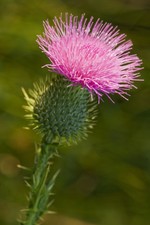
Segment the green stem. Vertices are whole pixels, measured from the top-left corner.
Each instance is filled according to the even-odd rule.
[[[55,144],[48,144],[43,141],[41,146],[37,154],[36,162],[35,167],[32,178],[32,183],[30,189],[29,200],[29,204],[26,215],[25,221],[20,224],[23,225],[36,225],[38,221],[44,213],[44,212],[48,211],[49,200],[49,196],[53,193],[51,191],[55,183],[55,179],[58,174],[58,172],[55,173],[51,179],[50,176],[50,168],[51,164],[50,161],[52,161],[53,156],[56,155],[57,151],[57,145]]]

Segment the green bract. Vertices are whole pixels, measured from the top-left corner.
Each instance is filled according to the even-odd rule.
[[[69,81],[60,76],[51,77],[45,79],[45,81],[42,80],[38,83],[34,84],[33,90],[29,90],[29,95],[23,90],[24,95],[28,105],[24,107],[29,114],[26,116],[32,121],[30,125],[35,129],[39,130],[46,139],[48,141],[52,136],[54,140],[59,140],[76,141],[87,136],[88,130],[93,127],[95,117],[97,113],[95,101],[91,99],[89,92],[85,89],[78,86],[71,86]]]

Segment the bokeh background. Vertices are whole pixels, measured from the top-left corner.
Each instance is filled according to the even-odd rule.
[[[150,4],[149,0],[78,0],[74,1],[68,0],[0,0],[0,225],[13,225],[18,224],[16,220],[19,216],[19,211],[27,206],[26,198],[28,190],[24,182],[24,177],[29,175],[29,173],[18,168],[17,165],[20,164],[28,167],[32,167],[34,159],[35,143],[37,136],[30,130],[24,130],[23,127],[27,126],[27,122],[24,118],[24,111],[21,105],[25,104],[21,90],[22,85],[27,89],[32,87],[32,83],[48,74],[47,70],[40,67],[49,61],[40,51],[35,41],[37,34],[43,33],[42,21],[48,18],[50,22],[53,17],[65,12],[72,13],[79,16],[84,12],[88,18],[92,15],[97,19],[99,17],[105,21],[112,23],[119,26],[121,32],[125,32],[134,44],[134,51],[143,61],[145,69],[141,73],[145,81],[137,83],[138,89],[131,91],[131,96],[129,102],[114,96],[115,104],[111,103],[106,97],[105,101],[99,105],[99,114],[97,124],[87,140],[82,142],[78,145],[71,147],[64,147],[59,150],[61,157],[57,159],[57,166],[61,168],[61,172],[55,186],[55,200],[52,209],[58,212],[54,215],[46,216],[43,224],[66,225],[149,225],[150,223],[150,76],[150,12],[149,8]]]

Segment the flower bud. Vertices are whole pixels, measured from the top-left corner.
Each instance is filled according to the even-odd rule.
[[[29,114],[26,116],[32,121],[31,124],[33,128],[39,130],[46,139],[48,141],[51,137],[55,140],[60,141],[64,140],[71,141],[76,141],[87,136],[89,129],[93,127],[95,117],[97,113],[96,106],[96,101],[92,100],[89,93],[86,89],[79,86],[71,86],[69,81],[61,76],[57,76],[48,78],[44,81],[40,81],[39,84],[34,84],[34,89],[29,91],[29,95],[23,90],[24,95],[28,105],[24,107]]]

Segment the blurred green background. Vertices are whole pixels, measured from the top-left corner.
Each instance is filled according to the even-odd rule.
[[[134,44],[134,51],[143,61],[145,69],[141,73],[145,81],[137,83],[138,90],[132,90],[129,102],[114,96],[115,104],[111,103],[107,98],[104,98],[105,102],[99,105],[99,115],[97,124],[88,139],[75,146],[62,148],[60,150],[61,158],[58,159],[57,166],[62,168],[55,187],[55,200],[52,209],[57,211],[57,215],[46,216],[43,224],[64,225],[88,225],[92,224],[107,225],[150,225],[150,76],[150,12],[149,8],[150,4],[149,0],[79,0],[75,1],[63,0],[33,0],[29,1],[21,0],[0,0],[0,225],[15,225],[21,209],[25,208],[27,203],[26,198],[28,191],[23,179],[28,173],[17,168],[17,163],[31,168],[34,160],[34,144],[37,138],[35,134],[31,131],[24,130],[23,127],[27,126],[27,122],[24,118],[24,111],[21,106],[25,104],[21,90],[22,85],[27,89],[32,87],[32,83],[42,77],[48,74],[47,69],[41,69],[41,66],[47,63],[48,59],[40,51],[35,41],[37,34],[43,33],[42,21],[48,18],[50,22],[54,16],[59,16],[61,12],[68,12],[79,16],[84,12],[88,18],[92,15],[97,19],[99,17],[105,21],[112,23],[119,26],[121,32],[125,32]]]

